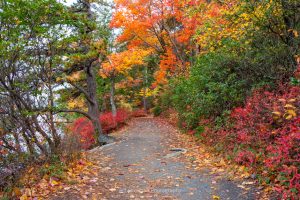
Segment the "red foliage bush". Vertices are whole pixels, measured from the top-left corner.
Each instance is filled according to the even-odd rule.
[[[266,88],[255,90],[251,96],[246,101],[245,106],[234,109],[231,113],[228,125],[220,130],[215,130],[211,127],[207,129],[204,134],[206,142],[216,145],[222,144],[224,152],[230,152],[232,158],[239,163],[250,167],[261,175],[262,180],[270,181],[276,185],[277,190],[282,192],[284,199],[296,199],[300,193],[300,86],[281,85],[275,92]]]
[[[84,117],[82,117],[75,120],[71,127],[71,132],[72,130],[73,134],[80,135],[80,143],[82,148],[84,149],[88,149],[91,145],[95,143],[95,140],[93,136],[94,132],[93,125],[91,121]]]
[[[146,117],[147,115],[147,113],[143,110],[145,109],[139,109],[134,111],[131,113],[132,118],[133,117]]]
[[[83,149],[87,149],[91,147],[95,142],[94,135],[94,130],[93,125],[91,121],[84,117],[82,117],[75,120],[71,127],[71,131],[76,134],[81,136],[80,137],[80,142]],[[111,112],[107,112],[100,115],[99,117],[102,127],[103,132],[107,134],[111,131],[125,124],[129,117],[128,113],[124,110],[118,110],[115,118],[113,117]]]
[[[107,112],[100,115],[100,119],[102,127],[104,133],[108,133],[111,131],[115,129],[119,126],[125,124],[126,121],[129,117],[128,113],[124,110],[118,110],[116,115],[115,120],[111,112]]]

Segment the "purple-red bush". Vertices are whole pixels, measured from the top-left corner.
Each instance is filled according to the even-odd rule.
[[[245,106],[234,109],[231,113],[230,119],[227,127],[220,130],[215,130],[210,128],[205,131],[206,141],[216,144],[222,143],[225,152],[232,152],[231,155],[236,162],[250,167],[262,175],[262,179],[274,182],[278,191],[283,192],[283,198],[296,199],[300,192],[300,99],[300,86],[281,85],[276,91],[270,91],[266,88],[255,90],[251,96],[246,101]],[[212,138],[218,138],[218,140],[212,140]]]
[[[80,139],[81,145],[83,149],[87,149],[91,147],[95,142],[94,135],[94,130],[93,125],[91,121],[84,117],[82,117],[75,120],[71,127],[71,131],[75,134],[80,135]],[[118,110],[117,113],[116,117],[114,118],[111,112],[107,112],[100,115],[99,117],[102,127],[103,132],[107,134],[113,130],[125,124],[126,122],[129,118],[129,114],[124,110]]]

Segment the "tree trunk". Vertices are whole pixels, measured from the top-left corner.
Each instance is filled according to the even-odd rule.
[[[95,134],[95,138],[100,145],[105,144],[112,142],[112,139],[106,135],[104,135],[101,125],[100,118],[99,119],[100,114],[99,107],[96,94],[97,92],[97,85],[93,69],[93,62],[87,62],[84,67],[86,76],[87,89],[87,93],[89,100],[87,101],[88,107],[88,113],[90,117],[94,127]],[[91,4],[89,0],[80,1],[83,7],[84,12],[86,12],[88,20],[91,21],[95,20],[93,16],[91,8]],[[85,35],[87,36],[92,34],[93,29],[90,25],[86,24]],[[90,49],[89,45],[85,44],[86,53],[88,53]],[[92,42],[92,40],[89,41]]]
[[[117,110],[115,102],[115,78],[113,75],[111,78],[110,94],[110,100],[112,115],[114,119],[115,119],[115,118],[117,114]]]
[[[92,101],[93,102],[87,101],[88,105],[88,113],[94,126],[95,136],[96,139],[98,144],[105,144],[110,142],[110,138],[108,136],[104,135],[101,125],[100,118],[99,119],[100,113],[97,98],[96,93],[97,89],[96,82],[92,68],[91,63],[86,66],[86,72],[87,90],[89,97]]]
[[[147,94],[146,95],[148,83],[148,73],[147,66],[145,66],[144,71],[144,81],[143,96],[143,104],[144,110],[147,114],[148,107]]]
[[[54,122],[54,116],[53,118],[54,114],[53,112],[54,104],[54,97],[52,88],[51,84],[48,84],[49,92],[49,97],[48,95],[49,101],[49,107],[51,108],[49,114],[49,120],[50,128],[52,135],[52,136],[54,140],[55,151],[58,149],[56,149],[60,144],[61,140],[57,132]]]
[[[21,134],[22,134],[23,137],[27,146],[27,148],[30,154],[30,156],[34,157],[36,154],[35,150],[30,140],[26,134],[25,131],[26,133],[25,129],[24,129]]]

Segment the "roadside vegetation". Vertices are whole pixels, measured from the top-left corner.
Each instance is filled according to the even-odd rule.
[[[84,161],[81,152],[113,141],[109,133],[125,125],[130,118],[151,114],[168,118],[185,132],[192,135],[202,143],[211,147],[228,161],[245,166],[262,185],[269,185],[285,199],[298,200],[300,195],[300,14],[300,4],[298,0],[227,0],[221,1],[189,0],[137,1],[117,0],[111,2],[92,0],[79,0],[71,5],[54,0],[0,0],[0,185],[3,195],[18,197],[22,195],[21,186],[17,180],[32,169],[32,164],[40,169],[37,177],[53,185],[58,185],[60,181],[64,180],[70,166],[93,166],[88,161]]]

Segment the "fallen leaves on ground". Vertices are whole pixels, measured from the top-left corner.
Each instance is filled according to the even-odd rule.
[[[209,169],[209,174],[215,177],[213,182],[215,182],[215,184],[218,179],[227,178],[228,180],[232,180],[243,183],[237,186],[245,190],[249,190],[252,185],[257,184],[257,181],[252,178],[252,173],[246,166],[236,164],[225,159],[224,160],[224,155],[216,154],[211,147],[203,144],[195,137],[191,135],[184,134],[176,129],[172,130],[172,135],[173,141],[171,145],[172,147],[183,148],[187,149],[184,157],[189,160],[191,164],[188,168],[193,168],[197,170]],[[272,187],[268,185],[264,185],[259,187],[264,191],[261,199],[268,199],[269,193],[273,191]],[[160,118],[161,123],[168,124],[169,120],[166,118]],[[246,179],[248,181],[242,181]],[[173,128],[172,126],[169,128]]]
[[[21,189],[17,188],[13,190],[16,197],[18,197],[22,200],[26,200],[33,199],[37,200],[41,199],[45,199],[54,194],[58,194],[62,193],[66,191],[74,190],[78,190],[77,186],[84,185],[88,185],[97,182],[97,178],[98,172],[100,168],[97,163],[91,162],[82,154],[81,159],[71,162],[65,170],[62,178],[50,177],[46,175],[39,180],[38,180],[38,176],[37,171],[39,170],[32,167],[28,170],[26,174],[21,180],[25,187]]]

